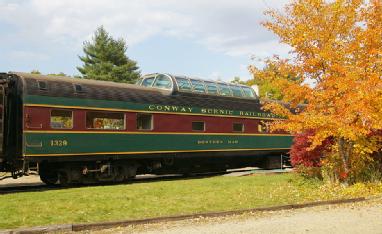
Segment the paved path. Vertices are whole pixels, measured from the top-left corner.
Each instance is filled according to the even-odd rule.
[[[320,233],[324,234],[333,233],[344,233],[348,234],[357,233],[363,234],[372,233],[382,233],[382,199],[370,202],[333,206],[325,206],[284,211],[256,213],[232,217],[217,218],[209,219],[200,219],[165,223],[163,224],[155,224],[105,230],[100,231],[99,233],[144,233],[148,234],[161,233],[180,233],[184,234],[215,233],[273,233]]]

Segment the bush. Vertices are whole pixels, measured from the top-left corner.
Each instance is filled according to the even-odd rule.
[[[365,150],[365,149],[354,144],[351,148],[348,161],[347,169],[345,169],[343,158],[339,155],[339,147],[336,141],[330,138],[328,138],[320,145],[312,149],[311,146],[310,138],[314,136],[315,132],[313,129],[300,134],[296,135],[290,151],[290,155],[291,163],[302,176],[319,178],[334,183],[339,183],[352,184],[360,182],[370,182],[381,181],[382,177],[382,152],[381,147],[382,135],[382,131],[373,132],[372,136],[381,136],[380,141],[378,139]],[[367,137],[364,141],[371,141]]]
[[[302,176],[306,178],[316,178],[322,180],[323,178],[321,170],[321,167],[309,167],[302,165],[297,165],[295,168],[296,171]]]
[[[322,159],[322,175],[324,180],[328,181],[332,183],[342,183],[351,184],[369,182],[376,182],[382,180],[381,159],[382,158],[368,154],[362,154],[362,155],[358,152],[353,152],[350,156],[350,165],[348,174],[345,172],[342,159],[339,154],[335,149],[337,147],[333,147],[333,151],[326,154],[325,158]]]
[[[329,151],[332,144],[332,141],[329,139],[325,140],[321,145],[314,148],[315,149],[310,149],[311,145],[310,139],[315,133],[314,129],[309,131],[299,134],[295,136],[293,144],[291,148],[290,153],[291,162],[292,166],[297,167],[303,166],[309,168],[317,168],[321,167],[321,160],[325,152]]]

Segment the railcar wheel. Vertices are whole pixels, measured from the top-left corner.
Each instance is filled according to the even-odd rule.
[[[65,172],[60,172],[59,175],[59,182],[61,186],[67,186],[69,185],[69,181],[68,174]]]
[[[115,175],[114,180],[116,182],[121,182],[125,180],[126,177],[127,179],[127,174],[124,166],[120,165],[114,168],[115,171],[114,172]]]
[[[48,185],[53,185],[57,183],[58,181],[58,174],[56,172],[52,171],[40,171],[40,178],[42,182]]]

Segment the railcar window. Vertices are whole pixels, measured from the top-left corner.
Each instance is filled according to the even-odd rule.
[[[219,90],[220,95],[225,96],[232,96],[231,90],[228,85],[224,84],[220,84],[220,83],[218,84]]]
[[[207,90],[208,94],[218,94],[218,89],[216,83],[210,82],[205,82],[205,83]]]
[[[51,128],[58,129],[69,129],[73,128],[73,113],[72,111],[64,110],[52,110],[51,113],[50,120],[50,124]]]
[[[230,85],[230,87],[232,91],[233,96],[236,97],[243,97],[243,94],[241,92],[241,88],[238,86]]]
[[[192,130],[195,131],[205,131],[205,122],[199,121],[195,121],[197,122],[192,122]]]
[[[175,77],[176,81],[177,81],[178,87],[180,91],[191,91],[192,88],[191,87],[190,81],[188,79],[179,77]]]
[[[252,89],[248,87],[242,87],[243,93],[244,93],[244,97],[248,97],[253,98],[255,97],[254,93]]]
[[[243,97],[243,95],[240,87],[238,86],[234,86],[230,85],[230,88],[234,97]]]
[[[47,90],[47,83],[44,81],[38,81],[38,88],[41,90]]]
[[[77,93],[83,93],[84,91],[82,86],[78,84],[75,84],[74,86],[76,94]]]
[[[154,87],[164,89],[171,89],[172,87],[172,82],[170,78],[165,75],[158,75],[156,78],[155,82],[153,86]]]
[[[205,89],[204,83],[203,81],[190,79],[192,85],[193,91],[194,92],[200,93],[204,93],[206,92]]]
[[[155,78],[153,77],[147,77],[149,78],[145,78],[142,83],[141,86],[150,87],[152,86],[152,82],[153,83]]]
[[[137,114],[137,129],[140,130],[152,130],[153,128],[153,118],[151,114]]]
[[[116,113],[96,112],[92,112],[90,111],[86,113],[86,127],[89,129],[97,129],[118,130],[124,130],[125,128],[125,117],[124,113]]]
[[[242,123],[233,123],[233,131],[236,132],[244,132],[244,124]]]
[[[143,79],[141,78],[137,79],[138,80],[134,83],[137,85],[140,85]]]

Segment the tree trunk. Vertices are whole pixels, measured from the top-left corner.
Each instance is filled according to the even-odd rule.
[[[349,184],[349,180],[350,164],[350,158],[352,151],[353,146],[352,142],[347,140],[343,138],[339,138],[338,141],[339,150],[339,154],[341,158],[345,175],[344,180],[345,184]]]

